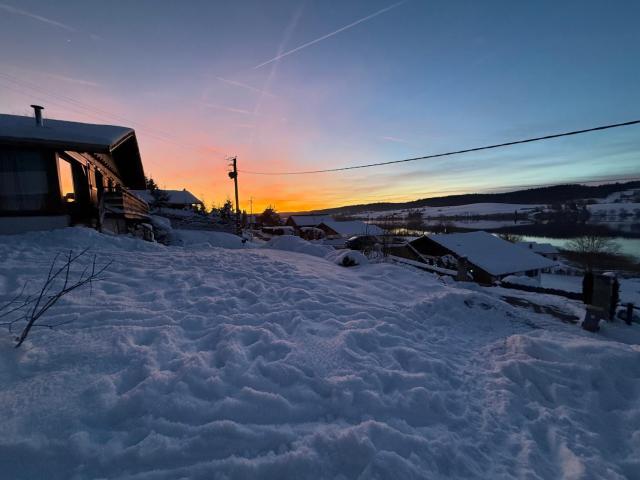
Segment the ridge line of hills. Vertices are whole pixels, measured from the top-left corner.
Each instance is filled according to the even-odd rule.
[[[382,202],[344,206],[297,213],[318,214],[333,214],[351,215],[369,211],[381,211],[418,208],[425,207],[437,207],[454,206],[477,203],[547,204],[594,198],[602,198],[617,192],[640,187],[640,181],[621,182],[592,186],[580,184],[566,184],[518,190],[500,193],[482,193],[462,194],[427,198],[404,202]]]

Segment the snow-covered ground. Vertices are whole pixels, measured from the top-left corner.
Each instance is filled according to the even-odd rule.
[[[107,237],[87,229],[67,229],[53,232],[0,237],[0,302],[19,290],[24,282],[35,289],[56,253],[90,246],[100,261],[114,259],[106,278],[87,290],[67,298],[48,313],[47,323],[73,322],[53,330],[35,329],[24,346],[15,350],[9,334],[0,337],[0,458],[3,478],[20,479],[178,479],[525,478],[640,478],[640,327],[606,323],[599,334],[589,334],[576,325],[505,302],[501,294],[542,301],[580,316],[583,306],[569,300],[450,282],[409,267],[372,263],[344,269],[320,255],[289,251],[300,246],[255,247],[209,231],[183,235],[183,246],[167,247],[122,237]]]
[[[477,203],[455,206],[435,207],[423,207],[415,210],[421,210],[424,218],[452,217],[473,216],[481,216],[501,214],[513,214],[516,210],[520,214],[525,214],[530,213],[537,208],[543,208],[545,205],[516,204],[499,203]],[[404,210],[398,210],[375,212],[368,212],[363,215],[369,215],[373,218],[388,217],[392,215],[406,215],[410,210],[402,209]]]

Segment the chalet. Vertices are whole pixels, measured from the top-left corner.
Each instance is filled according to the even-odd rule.
[[[458,261],[462,258],[466,259],[466,263],[469,267],[469,272],[474,281],[487,284],[492,283],[509,275],[524,275],[537,278],[541,271],[554,266],[555,262],[514,244],[483,231],[462,233],[442,234],[423,236],[409,242],[408,246],[418,257],[422,261],[438,267],[449,268],[457,268]]]
[[[35,117],[0,114],[0,233],[16,233],[24,231],[47,229],[79,224],[120,233],[130,231],[148,220],[148,204],[130,193],[128,189],[145,188],[144,173],[135,132],[131,128],[53,120],[42,120],[42,107],[33,104]]]
[[[522,241],[515,244],[522,248],[528,249],[533,252],[546,258],[556,261],[558,261],[560,254],[559,250],[551,244],[547,243],[542,243]]]
[[[181,190],[170,190],[158,189],[161,207],[166,208],[180,210],[194,210],[198,211],[204,209],[204,203],[190,192],[185,189]],[[150,190],[132,190],[132,192],[150,205],[156,204],[156,199]]]

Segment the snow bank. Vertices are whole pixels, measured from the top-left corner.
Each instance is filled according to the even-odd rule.
[[[328,259],[338,265],[343,266],[347,266],[364,265],[370,262],[364,254],[359,251],[351,250],[335,250],[334,252],[330,252],[326,257]]]
[[[541,283],[539,278],[530,277],[526,276],[510,275],[502,279],[503,282],[512,284],[528,286],[533,287],[540,287]]]
[[[560,338],[547,332],[525,335],[514,335],[506,339],[502,351],[493,350],[491,379],[487,394],[488,422],[505,422],[505,428],[500,434],[505,444],[513,445],[521,463],[518,467],[504,472],[513,477],[562,478],[568,479],[591,478],[623,479],[638,478],[640,472],[640,406],[637,395],[640,390],[640,347],[611,342],[603,342],[593,337]]]
[[[503,302],[499,290],[445,283],[432,274],[388,264],[371,264],[364,268],[344,269],[322,258],[265,248],[241,249],[167,247],[129,238],[104,236],[90,230],[68,229],[64,231],[0,238],[0,305],[26,282],[37,287],[53,255],[84,243],[115,260],[105,279],[94,284],[91,296],[86,291],[67,297],[47,313],[48,323],[73,321],[55,329],[35,329],[21,349],[14,349],[10,334],[0,335],[0,462],[3,478],[83,479],[88,478],[140,479],[283,478],[309,479],[428,478],[640,478],[640,370],[640,348],[584,332],[578,327]],[[603,326],[628,342],[634,329],[619,322]],[[582,307],[562,298],[557,306]]]
[[[324,257],[328,254],[333,251],[333,248],[309,242],[293,235],[284,235],[274,237],[264,244],[261,248],[269,249],[273,249],[293,252],[302,253],[318,257]]]
[[[173,243],[180,246],[201,248],[214,247],[229,249],[238,249],[251,247],[251,243],[247,242],[243,243],[243,239],[236,235],[224,232],[220,232],[203,230],[174,230],[174,235]]]

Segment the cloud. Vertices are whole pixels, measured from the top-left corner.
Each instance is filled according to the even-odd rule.
[[[280,53],[274,57],[253,67],[254,69],[258,69],[299,51],[345,31],[398,7],[407,2],[409,0],[404,0],[384,8],[362,18],[348,24],[336,30],[287,51]]]
[[[0,2],[0,9],[13,14],[27,17],[50,25],[70,32],[74,32],[78,31],[75,28],[65,24],[52,19],[28,12]]]

